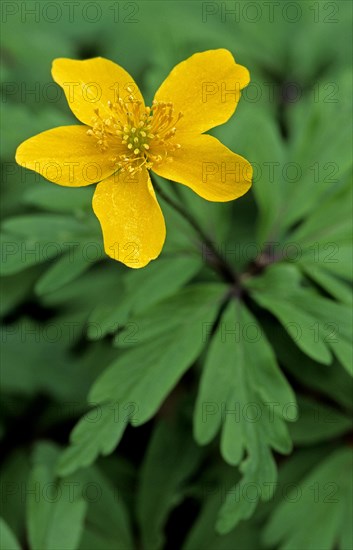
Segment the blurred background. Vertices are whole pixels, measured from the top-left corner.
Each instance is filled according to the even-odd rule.
[[[329,347],[331,331],[342,333],[342,311],[351,303],[349,281],[351,277],[350,202],[352,155],[352,39],[352,3],[347,1],[160,1],[2,1],[1,75],[2,361],[2,548],[100,550],[137,548],[230,549],[278,548],[351,549],[349,473],[351,440],[350,355],[347,339],[331,363],[312,349],[318,323],[317,342]],[[124,67],[138,83],[147,103],[174,65],[196,52],[225,47],[250,71],[251,79],[230,122],[210,132],[231,149],[247,158],[254,166],[254,186],[248,194],[234,203],[218,204],[203,201],[186,188],[179,191],[185,208],[195,216],[216,246],[238,272],[262,274],[275,255],[284,269],[264,282],[285,302],[299,277],[304,290],[322,298],[313,317],[311,342],[297,341],[281,327],[281,316],[256,299],[257,285],[248,306],[265,328],[279,363],[296,394],[301,415],[289,428],[294,447],[275,457],[282,489],[260,506],[249,506],[238,526],[234,509],[222,536],[213,529],[228,490],[240,479],[239,469],[219,454],[217,440],[202,448],[193,440],[192,416],[203,359],[168,393],[154,416],[138,427],[127,427],[117,449],[87,468],[73,470],[58,487],[53,468],[77,421],[88,410],[87,395],[93,382],[118,355],[117,342],[120,329],[134,331],[135,315],[171,296],[188,284],[220,281],[204,257],[202,246],[188,224],[161,200],[167,223],[167,242],[160,259],[137,273],[103,255],[101,230],[90,206],[94,188],[69,189],[57,186],[15,164],[15,149],[25,139],[50,128],[76,123],[60,88],[51,80],[51,62],[58,57],[82,59],[103,55]],[[286,317],[286,321],[302,329],[303,318]],[[312,295],[304,294],[302,309]]]

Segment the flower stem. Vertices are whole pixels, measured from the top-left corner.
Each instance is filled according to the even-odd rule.
[[[196,231],[199,235],[206,249],[206,258],[211,267],[215,269],[226,281],[231,283],[237,287],[239,284],[239,277],[233,268],[219,252],[210,238],[204,231],[200,225],[189,213],[184,210],[182,206],[168,195],[165,192],[156,181],[156,179],[150,174],[154,188],[160,197],[182,216]]]

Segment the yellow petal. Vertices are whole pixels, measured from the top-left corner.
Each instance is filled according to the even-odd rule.
[[[63,58],[54,60],[52,70],[53,79],[63,88],[69,105],[72,111],[79,120],[85,124],[90,125],[95,114],[94,110],[98,108],[100,114],[103,118],[111,114],[108,107],[108,101],[115,103],[120,97],[126,102],[131,94],[135,100],[141,101],[144,106],[144,102],[140,92],[132,77],[121,67],[112,61],[98,57],[82,61]]]
[[[181,148],[172,153],[164,162],[153,164],[152,170],[162,177],[181,183],[189,187],[200,196],[210,201],[223,202],[235,199],[247,192],[251,185],[252,173],[252,167],[246,159],[234,153],[213,137],[208,135],[200,135],[195,137],[183,136],[181,143]]]
[[[100,222],[103,233],[105,250],[108,255],[132,268],[141,268],[160,255],[165,239],[166,232],[164,218],[156,198],[147,170],[131,175],[124,173],[116,174],[98,184],[93,199],[93,209]]]
[[[36,171],[49,180],[62,186],[85,186],[100,181],[113,173],[115,168],[111,158],[118,153],[117,147],[110,146],[107,151],[103,152],[97,147],[97,140],[92,136],[87,135],[88,126],[66,126],[52,129],[41,133],[25,141],[16,149],[16,162],[26,168]]]
[[[189,58],[177,65],[162,84],[155,95],[155,100],[173,103],[175,114],[182,113],[184,117],[178,122],[177,131],[202,133],[227,121],[234,112],[240,97],[240,90],[248,84],[250,79],[248,70],[244,67],[235,63],[234,58],[228,50],[222,49],[216,49],[194,54]]]

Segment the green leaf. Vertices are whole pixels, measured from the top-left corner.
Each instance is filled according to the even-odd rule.
[[[164,547],[165,541],[163,530],[169,514],[172,509],[177,506],[184,496],[186,480],[193,474],[200,461],[201,456],[200,449],[196,446],[187,430],[181,423],[161,420],[156,427],[149,445],[140,473],[140,483],[137,500],[137,512],[141,529],[142,543],[145,548],[159,549]]]
[[[13,160],[16,153],[16,149],[20,143],[34,135],[57,126],[68,124],[72,123],[70,118],[63,115],[57,108],[47,107],[37,110],[35,114],[26,106],[25,102],[13,103],[7,99],[1,104],[1,114],[3,122],[1,126],[0,138],[3,144],[1,151],[1,158],[7,161]],[[30,85],[28,81],[23,80],[23,73],[19,78],[17,90],[21,89],[20,81],[25,82],[28,90]],[[32,89],[36,88],[40,90],[37,78],[32,84]],[[49,70],[43,82],[44,86],[48,84]],[[21,28],[23,33],[23,22]],[[42,44],[40,49],[44,50]]]
[[[104,406],[99,406],[85,414],[77,424],[71,433],[70,440],[71,444],[62,454],[58,463],[57,471],[58,475],[63,476],[69,475],[80,468],[88,466],[93,463],[99,454],[107,455],[112,452],[121,439],[123,433],[130,416],[129,405],[124,404],[120,411],[119,402],[117,405],[111,404]]]
[[[2,274],[6,275],[16,273],[23,270],[32,265],[45,262],[66,252],[76,245],[87,246],[86,255],[91,254],[92,240],[97,241],[94,237],[94,229],[91,222],[87,224],[87,220],[83,221],[77,219],[72,216],[67,216],[55,214],[36,214],[19,216],[7,219],[2,223],[5,232],[2,236],[2,256],[3,260],[1,269]],[[94,253],[97,254],[97,247],[100,252],[100,245],[95,243]]]
[[[352,197],[352,190],[349,180],[342,189],[338,189],[334,196],[330,196],[322,203],[318,209],[314,210],[296,230],[292,232],[290,238],[294,241],[300,243],[302,247],[311,247],[316,243],[322,243],[323,245],[333,242],[338,243],[343,240],[352,236],[352,226],[351,215],[352,209],[351,205]],[[329,256],[330,250],[326,250],[326,256]],[[330,219],[330,225],[326,222]]]
[[[230,550],[238,548],[243,550],[250,550],[254,548],[259,550],[262,548],[259,535],[258,530],[250,521],[242,522],[233,530],[229,533],[225,534],[220,534],[215,531],[214,526],[216,514],[219,507],[220,496],[218,495],[205,506],[199,518],[194,523],[186,541],[183,546],[183,550],[200,550],[201,547],[204,550]]]
[[[59,256],[62,251],[60,246],[56,243],[49,244],[36,241],[25,241],[19,236],[2,233],[0,236],[1,256],[2,260],[0,272],[2,276],[12,275],[23,271],[30,267],[47,261]]]
[[[0,333],[2,341],[2,357],[1,382],[3,390],[11,394],[19,395],[22,399],[26,396],[34,396],[42,394],[60,402],[77,401],[82,403],[92,382],[101,370],[101,364],[110,361],[114,353],[110,346],[100,344],[94,348],[89,348],[78,356],[71,353],[69,349],[81,335],[79,320],[70,315],[65,318],[54,317],[48,324],[38,324],[25,319],[20,322],[10,324],[2,327]]]
[[[18,542],[14,534],[10,528],[6,523],[3,518],[0,518],[0,550],[21,550],[20,544]]]
[[[86,512],[86,503],[81,495],[72,494],[69,483],[55,481],[53,473],[50,453],[45,452],[34,466],[31,473],[29,481],[30,486],[34,488],[35,494],[27,502],[28,509],[27,521],[30,546],[33,550],[40,548],[44,550],[60,550],[64,548],[68,550],[77,550],[83,529],[83,524]]]
[[[88,269],[89,269],[94,262],[97,262],[104,258],[104,253],[102,243],[98,242],[94,243],[89,243],[94,245],[94,254],[93,259],[90,259],[88,250],[86,250],[84,246],[80,245],[72,247],[70,251],[61,256],[56,263],[47,270],[40,278],[35,286],[35,290],[38,296],[54,291],[69,283],[77,278]]]
[[[255,280],[251,279],[247,281],[246,285],[255,301],[261,306],[271,312],[280,322],[301,350],[310,357],[322,363],[327,364],[331,363],[331,349],[350,374],[353,368],[350,355],[351,349],[350,336],[352,332],[352,321],[349,307],[320,296],[298,285],[296,289],[289,288],[285,299],[277,289],[275,282],[279,276],[284,282],[288,267],[276,263],[268,269],[265,274]]]
[[[133,305],[132,309],[134,314],[139,314],[158,302],[174,294],[193,278],[200,270],[202,266],[201,260],[197,255],[191,256],[180,256],[174,257],[163,257],[157,262],[152,263],[143,271],[139,270],[131,271],[126,279],[126,291],[133,299]]]
[[[72,477],[66,477],[59,481],[55,480],[39,488],[44,495],[48,495],[52,485],[60,496],[57,500],[65,500],[66,496],[64,492],[67,488],[69,495],[69,501],[66,506],[75,514],[75,508],[70,506],[82,501],[86,509],[84,527],[79,534],[81,518],[71,518],[74,525],[69,536],[73,539],[76,530],[76,540],[79,539],[75,547],[81,550],[90,550],[94,548],[101,548],[115,550],[133,550],[133,544],[129,516],[124,502],[121,496],[119,487],[112,485],[107,477],[97,468],[89,468],[77,473]],[[34,456],[35,467],[45,467],[51,479],[54,475],[55,467],[59,454],[59,449],[51,444],[42,443],[36,446]],[[62,510],[65,514],[58,525],[52,526],[56,533],[51,533],[54,539],[53,544],[49,547],[58,548],[61,540],[65,541],[67,535],[60,532],[67,520],[65,509],[62,505]],[[52,524],[56,514],[50,509],[56,506],[56,501],[53,496],[53,502],[46,502],[47,518]],[[40,535],[40,529],[44,527],[41,523],[36,529],[37,534]],[[44,515],[44,505],[42,511]]]
[[[85,526],[79,546],[79,550],[90,550],[94,549],[115,550],[134,550],[134,545],[129,516],[119,487],[114,487],[100,470],[91,467],[83,471],[72,479],[79,481],[80,485],[77,492],[81,492],[87,496],[88,504],[88,508],[85,522]],[[93,494],[91,497],[90,488]]]
[[[352,379],[346,370],[339,368],[339,364],[336,360],[329,366],[320,364],[312,360],[299,349],[289,337],[283,328],[275,331],[273,325],[266,327],[278,359],[287,371],[301,384],[318,392],[334,401],[344,408],[349,410],[353,407],[351,394],[352,384]],[[297,368],[299,364],[302,368]]]
[[[235,503],[232,492],[228,494],[220,512],[217,527],[220,533],[228,533],[240,520],[250,517],[254,511],[258,500],[268,498],[266,483],[276,477],[276,468],[270,451],[271,447],[283,453],[290,452],[291,443],[284,421],[295,419],[295,396],[278,367],[273,353],[262,330],[255,319],[241,303],[231,302],[224,313],[212,341],[203,372],[194,415],[194,431],[196,439],[202,445],[212,440],[222,425],[221,452],[228,464],[239,465],[244,476],[236,488],[240,498]],[[249,483],[257,483],[260,490],[254,498],[248,501],[244,492]]]
[[[304,248],[301,256],[298,260],[299,267],[305,265],[310,269],[316,270],[319,267],[321,267],[337,276],[348,280],[352,280],[352,258],[351,256],[352,242],[351,238],[347,238],[335,241],[330,240],[321,242],[313,242],[311,246]]]
[[[352,429],[352,421],[350,417],[342,413],[338,410],[332,407],[325,405],[303,396],[299,396],[298,401],[299,410],[298,421],[290,425],[289,430],[294,443],[298,445],[311,445],[336,438],[348,432]]]
[[[60,288],[47,293],[41,297],[41,303],[50,308],[59,308],[84,314],[84,318],[88,319],[91,312],[98,304],[112,300],[112,296],[116,296],[117,300],[123,290],[123,276],[124,270],[119,262],[109,261],[96,264],[87,272],[82,274],[79,278]],[[102,330],[98,322],[94,327],[96,332]]]
[[[336,442],[331,442],[319,445],[296,448],[292,454],[279,464],[277,484],[273,486],[273,494],[271,499],[260,507],[258,516],[267,521],[272,516],[274,511],[284,500],[289,500],[287,496],[291,492],[295,494],[299,485],[306,476],[324,459],[336,449]],[[301,493],[298,491],[296,498],[300,499]]]
[[[27,239],[39,240],[41,242],[50,242],[51,240],[65,242],[69,242],[74,236],[81,237],[89,232],[87,227],[80,221],[71,216],[67,216],[55,214],[33,214],[14,217],[6,220],[3,223],[4,230]]]
[[[222,304],[225,298],[227,290],[227,286],[220,283],[200,283],[188,286],[181,289],[176,293],[155,305],[151,308],[131,318],[128,326],[118,334],[115,340],[118,347],[128,347],[146,342],[150,342],[157,336],[165,336],[167,339],[173,331],[188,330],[188,324],[198,330],[197,336],[197,340],[207,342],[207,336],[212,326],[213,316],[210,323],[202,322],[203,317],[207,317],[209,310]],[[133,327],[135,334],[131,335]]]
[[[293,102],[287,111],[289,116],[291,136],[289,160],[295,163],[299,169],[299,176],[287,186],[287,193],[284,195],[278,218],[274,220],[273,228],[280,227],[281,231],[293,226],[302,220],[310,225],[312,219],[317,221],[321,218],[321,226],[327,225],[325,231],[335,231],[335,222],[326,225],[328,211],[325,210],[330,201],[328,197],[337,190],[350,172],[352,165],[352,159],[348,126],[346,121],[351,119],[351,106],[348,99],[351,94],[351,80],[347,71],[316,79],[314,86],[312,76],[308,85],[308,93],[299,101]],[[332,120],[342,129],[336,140],[326,140],[327,133],[332,131]],[[340,204],[340,208],[345,211],[349,205]],[[339,216],[339,210],[335,211],[335,217]],[[322,73],[318,66],[317,73]],[[327,58],[325,62],[327,67]]]
[[[100,304],[90,315],[91,330],[88,331],[88,336],[94,339],[98,336],[93,327],[97,323],[100,327],[100,338],[109,333],[114,332],[126,323],[130,315],[142,312],[163,299],[172,295],[195,276],[200,269],[201,263],[197,257],[180,256],[173,258],[161,258],[156,262],[152,262],[143,270],[135,270],[125,276],[123,296],[118,296],[116,302],[109,298],[109,303]]]
[[[92,198],[94,190],[94,186],[90,186],[78,188],[67,188],[44,181],[41,184],[28,190],[24,195],[24,200],[26,204],[32,205],[50,212],[56,212],[64,214],[69,213],[74,213],[78,215],[85,213],[91,208]]]
[[[322,267],[302,262],[299,266],[305,274],[335,299],[347,305],[352,306],[353,304],[353,298],[351,288],[347,283],[347,282],[337,277],[329,271]]]
[[[203,481],[201,489],[201,510],[198,516],[194,522],[188,534],[185,542],[182,548],[184,550],[222,550],[230,550],[236,548],[240,548],[246,550],[250,550],[254,548],[261,549],[260,538],[260,534],[256,522],[251,519],[245,522],[239,523],[236,528],[226,534],[221,534],[217,533],[214,527],[220,505],[224,498],[224,496],[234,483],[234,471],[230,468],[220,475],[221,468],[219,464],[216,465],[217,471],[216,480],[212,483]],[[233,492],[235,500],[238,496]]]
[[[303,269],[307,269],[309,276],[311,271],[316,272],[320,269],[330,272],[334,275],[352,279],[352,256],[351,252],[352,244],[352,194],[351,183],[348,179],[336,192],[331,193],[322,204],[295,229],[287,239],[296,244],[301,252],[297,260]],[[329,225],[326,220],[330,220]]]
[[[303,309],[305,309],[317,319],[316,323],[313,327],[315,338],[321,338],[329,347],[332,350],[339,361],[349,374],[353,375],[353,368],[352,357],[353,349],[351,337],[353,331],[351,309],[350,307],[343,304],[340,304],[326,298],[319,296],[312,296],[308,297],[306,293],[303,292],[295,296],[296,303]]]
[[[256,425],[267,420],[271,423],[274,433],[283,420],[294,420],[288,417],[291,413],[290,406],[295,404],[295,396],[278,367],[275,357],[261,328],[254,317],[239,304],[231,303],[224,313],[210,347],[201,380],[194,416],[194,430],[196,439],[201,445],[211,441],[223,423],[221,446],[223,457],[231,464],[235,465],[240,462],[246,442],[246,423],[253,421]],[[290,444],[284,433],[284,448],[290,448]],[[256,364],[251,358],[257,357]],[[251,409],[254,404],[255,411]]]
[[[196,219],[208,236],[209,234],[211,240],[216,242],[223,242],[229,230],[229,226],[231,219],[234,202],[223,203],[208,202],[192,191],[189,187],[182,185],[177,185],[173,182],[170,182],[170,194],[174,201],[176,201]],[[190,235],[191,239],[199,241],[199,236],[195,231],[195,237]],[[163,180],[163,190],[166,190],[167,183]],[[198,251],[195,251],[195,259],[197,256]]]
[[[21,200],[24,193],[29,190],[38,186],[41,176],[33,171],[25,171],[12,159],[9,163],[9,161],[0,164],[1,175],[0,184],[0,191],[2,195],[2,199],[0,203],[0,211],[1,219],[5,220],[6,218],[24,213],[26,209]]]
[[[0,313],[1,316],[6,315],[9,313],[31,294],[32,287],[38,278],[40,271],[38,268],[33,267],[32,269],[28,269],[24,272],[17,273],[11,276],[2,277],[0,283],[1,290]]]
[[[284,298],[288,295],[298,290],[303,278],[300,272],[295,265],[287,263],[274,263],[276,264],[269,265],[260,276],[244,279],[244,285],[252,291],[257,291],[262,293],[266,292],[279,298]]]
[[[286,302],[277,299],[273,296],[253,292],[252,296],[257,302],[261,306],[269,311],[277,318],[300,348],[310,357],[324,364],[330,364],[332,356],[327,346],[320,336],[316,341],[313,332],[313,328],[317,322],[316,318],[301,309],[294,303],[288,300]]]
[[[28,477],[30,470],[30,464],[27,449],[22,449],[18,448],[4,457],[4,462],[2,468],[1,485],[2,483],[2,515],[5,521],[10,527],[13,532],[22,540],[24,535],[25,527],[26,500],[21,493],[20,487],[25,487],[28,481]],[[3,395],[2,402],[3,406],[7,399]]]
[[[240,521],[249,519],[253,514],[260,499],[267,500],[271,498],[273,493],[272,489],[277,479],[277,474],[276,465],[270,452],[267,446],[260,438],[256,430],[249,428],[248,431],[249,444],[248,445],[249,455],[240,468],[243,475],[239,483],[228,492],[219,512],[216,527],[217,531],[221,534],[225,534],[231,531]]]
[[[72,445],[62,455],[58,471],[62,475],[89,464],[101,453],[109,454],[118,443],[128,422],[140,426],[154,415],[163,401],[185,372],[199,356],[205,344],[202,330],[205,325],[212,325],[224,296],[225,286],[218,284],[209,284],[191,287],[155,306],[148,312],[149,332],[143,330],[143,317],[136,319],[136,325],[139,329],[138,336],[138,345],[124,353],[103,372],[91,389],[89,400],[95,404],[101,404],[99,418],[93,423],[82,418],[72,433]],[[160,322],[162,317],[165,324],[161,332]],[[190,318],[184,317],[185,311],[190,311]],[[194,304],[200,306],[195,309]]]
[[[283,142],[280,137],[279,128],[274,122],[273,118],[265,111],[248,109],[240,119],[240,122],[243,117],[243,127],[238,127],[239,123],[239,119],[234,120],[234,127],[231,136],[234,142],[234,134],[240,133],[239,139],[241,147],[250,148],[242,153],[252,163],[254,170],[253,192],[260,213],[257,223],[258,235],[260,242],[266,239],[281,202],[281,198],[286,190],[280,180],[273,181],[271,174],[274,162],[277,166],[283,167],[286,159],[286,151]],[[258,129],[257,133],[252,131],[255,124]],[[264,96],[268,93],[268,90],[263,90]],[[256,81],[255,86],[260,84]]]
[[[312,83],[312,76],[317,73],[319,66],[323,69],[319,72],[329,78],[335,76],[326,72],[334,70],[338,67],[347,66],[348,62],[348,57],[346,39],[347,33],[352,23],[352,7],[343,0],[328,6],[327,12],[321,11],[321,5],[313,6],[313,10],[305,10],[307,3],[303,0],[298,4],[302,11],[299,24],[291,25],[291,29],[295,32],[296,44],[291,44],[289,48],[289,58],[287,62],[293,73],[293,76],[297,82],[303,82]],[[323,109],[329,107],[331,87],[322,88]],[[308,98],[313,104],[313,99],[309,92]],[[344,99],[340,96],[340,104]],[[335,48],[330,47],[333,43],[335,44]],[[307,115],[311,112],[305,109]],[[339,20],[340,24],[336,25]]]
[[[353,467],[351,450],[347,448],[340,448],[325,458],[291,491],[286,494],[286,498],[277,506],[264,531],[264,541],[267,546],[288,550],[297,550],[297,548],[330,550],[337,546],[340,550],[344,550],[351,547],[353,543],[351,531],[347,526],[347,519],[352,516],[353,488],[351,472]],[[320,526],[320,528],[313,528],[313,526]]]
[[[60,343],[60,328],[53,323],[52,332],[29,321],[22,322],[4,326],[1,330],[3,367],[1,371],[1,378],[3,389],[10,393],[15,392],[20,394],[24,393],[30,395],[42,391],[63,398],[71,396],[67,389],[64,373],[68,376],[72,370],[68,353]]]

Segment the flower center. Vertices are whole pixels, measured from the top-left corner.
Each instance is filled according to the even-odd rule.
[[[113,146],[117,139],[123,147],[121,153],[111,159],[117,170],[132,173],[139,171],[144,167],[148,169],[152,168],[153,164],[158,163],[165,159],[172,160],[171,153],[181,147],[175,140],[176,126],[182,116],[182,112],[175,116],[172,103],[153,101],[152,107],[144,107],[130,95],[128,101],[123,101],[120,97],[117,103],[108,102],[108,116],[102,116],[97,108],[95,112],[96,116],[92,119],[92,128],[87,131],[88,135],[94,136],[97,140],[97,145],[103,152]]]

